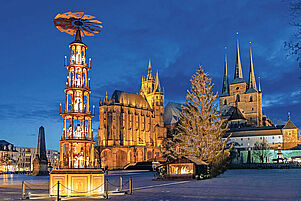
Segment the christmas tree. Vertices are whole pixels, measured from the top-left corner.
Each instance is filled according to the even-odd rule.
[[[165,154],[175,158],[182,157],[192,157],[200,159],[210,165],[212,170],[218,169],[214,171],[220,172],[219,170],[230,154],[230,148],[226,148],[226,145],[230,136],[223,141],[222,138],[226,131],[225,121],[220,119],[220,116],[217,112],[217,106],[215,102],[218,96],[217,94],[214,95],[212,90],[214,85],[211,81],[212,80],[207,73],[206,74],[200,65],[196,73],[192,77],[191,82],[192,86],[190,91],[187,89],[186,104],[182,106],[182,112],[180,115],[175,135],[174,135],[172,140],[167,140],[165,144],[166,149]],[[220,173],[212,173],[213,175]]]

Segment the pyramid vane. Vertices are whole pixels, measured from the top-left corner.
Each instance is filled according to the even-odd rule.
[[[229,84],[227,70],[227,55],[226,51],[227,47],[225,47],[225,58],[224,71],[223,86],[222,90],[222,94],[226,95],[229,94]]]
[[[238,35],[238,31],[237,34],[237,53],[236,57],[235,72],[234,79],[239,78],[243,79],[243,77],[241,63],[239,49],[239,44]]]
[[[248,89],[253,89],[257,90],[255,78],[254,73],[253,63],[252,54],[251,45],[251,41],[250,43],[250,63],[249,78]]]

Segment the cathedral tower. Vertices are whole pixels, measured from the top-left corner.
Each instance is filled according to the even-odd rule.
[[[159,79],[158,71],[157,71],[155,79],[153,79],[151,62],[149,59],[148,69],[148,73],[146,78],[145,80],[143,76],[141,85],[140,94],[141,95],[147,100],[150,106],[154,111],[156,118],[157,123],[158,121],[159,126],[164,126],[164,121],[163,117],[164,109],[164,92],[161,88],[160,82]]]

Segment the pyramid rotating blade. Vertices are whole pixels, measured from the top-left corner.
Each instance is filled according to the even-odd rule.
[[[94,16],[88,15],[84,15],[82,18],[82,20],[87,20],[95,18]]]

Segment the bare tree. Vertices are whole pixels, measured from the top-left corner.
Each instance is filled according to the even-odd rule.
[[[254,157],[260,160],[261,164],[262,162],[263,164],[265,159],[267,163],[267,159],[270,155],[270,149],[271,149],[268,143],[264,141],[260,142],[256,142],[254,145],[253,152]]]
[[[295,26],[296,30],[289,40],[284,43],[285,48],[289,51],[288,55],[296,56],[296,58],[299,64],[299,67],[301,67],[301,0],[288,0],[289,5],[289,9],[291,17],[292,18],[290,23],[294,28]]]

